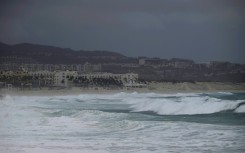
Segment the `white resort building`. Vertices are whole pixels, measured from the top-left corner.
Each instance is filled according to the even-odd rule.
[[[97,79],[101,78],[102,79],[112,79],[116,80],[120,82],[126,87],[136,87],[138,82],[138,74],[135,73],[117,74],[103,72],[83,73],[79,73],[76,71],[71,71],[67,70],[65,71],[59,70],[57,71],[15,71],[17,72],[9,71],[5,71],[1,72],[2,77],[3,76],[10,77],[16,77],[16,76],[21,78],[25,77],[25,81],[20,83],[22,84],[23,83],[32,85],[34,84],[40,86],[61,86],[66,87],[75,85],[73,81],[77,79],[80,77],[88,79],[89,81],[93,81],[93,79],[97,78]]]
[[[69,80],[78,76],[78,75],[77,71],[55,71],[54,74],[54,85],[59,86],[68,86],[68,84]]]
[[[100,78],[107,79],[112,78],[116,80],[121,81],[123,84],[128,83],[135,83],[138,79],[138,74],[132,73],[121,74],[105,73],[89,73],[87,74],[79,74],[79,77],[83,77],[90,80],[94,78]]]

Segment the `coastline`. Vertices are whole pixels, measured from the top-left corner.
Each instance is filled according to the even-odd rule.
[[[180,83],[168,83],[170,82],[159,83],[155,82],[157,83],[149,83],[147,87],[141,88],[128,88],[116,89],[92,88],[87,88],[73,87],[61,89],[49,89],[48,87],[44,87],[40,89],[28,89],[20,90],[19,88],[5,89],[0,89],[0,95],[2,96],[6,95],[17,96],[62,96],[69,95],[90,94],[113,94],[123,92],[130,93],[134,92],[143,93],[156,93],[163,94],[186,93],[201,93],[224,92],[244,92],[245,94],[245,83],[233,83],[227,82],[223,83],[219,82],[204,82],[190,83],[186,82]]]

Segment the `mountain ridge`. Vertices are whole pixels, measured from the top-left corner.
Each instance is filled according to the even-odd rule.
[[[81,50],[75,50],[68,48],[64,48],[53,46],[36,44],[28,43],[23,43],[12,45],[10,45],[0,42],[0,56],[4,57],[8,56],[9,57],[14,56],[31,58],[35,60],[39,63],[52,64],[82,64],[86,62],[95,63],[100,63],[121,62],[125,63],[125,60],[130,59],[130,58],[116,52],[100,50],[93,51]]]

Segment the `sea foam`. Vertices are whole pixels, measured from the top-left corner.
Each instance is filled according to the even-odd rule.
[[[203,96],[196,94],[177,94],[175,95],[162,95],[162,97],[153,99],[150,97],[146,97],[139,99],[130,99],[128,103],[133,104],[129,107],[131,108],[133,112],[137,112],[150,111],[154,112],[160,115],[181,115],[188,114],[186,115],[201,114],[207,114],[216,113],[224,111],[231,111],[236,110],[235,112],[239,113],[244,112],[244,105],[238,106],[240,104],[244,101],[242,100],[222,100],[220,99],[207,96]]]
[[[245,136],[244,133],[244,106],[242,100],[228,100],[220,99],[208,94],[194,93],[164,94],[154,93],[135,93],[101,94],[87,94],[64,96],[29,96],[7,96],[2,98],[0,102],[0,150],[7,153],[14,152],[31,152],[35,153],[46,152],[115,152],[121,153],[130,152],[199,152],[243,152]],[[230,110],[229,113],[209,115],[177,116],[180,114],[206,114]],[[161,115],[142,113],[142,111],[151,111]],[[165,116],[170,114],[176,116]],[[222,96],[223,93],[217,93]],[[236,114],[231,113],[236,112]]]

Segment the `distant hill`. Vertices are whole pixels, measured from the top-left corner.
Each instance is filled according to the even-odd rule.
[[[44,64],[82,64],[86,62],[95,63],[112,63],[110,62],[123,63],[128,62],[130,63],[136,61],[133,59],[125,56],[119,53],[108,51],[83,51],[85,50],[76,51],[69,48],[62,48],[58,47],[50,46],[35,44],[24,43],[15,45],[8,45],[0,42],[0,57],[16,57],[31,58],[39,63]]]

